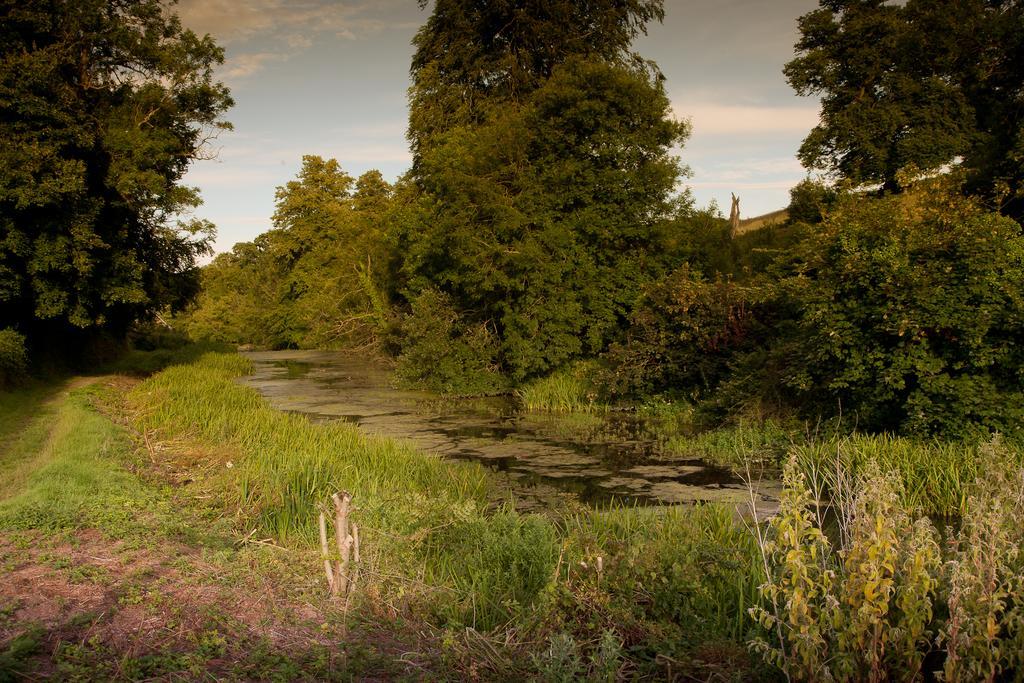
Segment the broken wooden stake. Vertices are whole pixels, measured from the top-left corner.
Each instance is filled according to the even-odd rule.
[[[355,578],[352,572],[352,563],[359,563],[359,533],[358,526],[349,522],[351,507],[352,495],[346,491],[331,495],[335,513],[334,518],[336,553],[332,558],[327,542],[326,515],[321,511],[319,521],[320,541],[329,588],[332,596],[348,597],[354,590]]]
[[[332,568],[329,548],[327,540],[326,523],[326,519],[325,515],[322,511],[319,516],[319,531],[321,548],[325,571],[331,595],[336,595],[336,585]]]

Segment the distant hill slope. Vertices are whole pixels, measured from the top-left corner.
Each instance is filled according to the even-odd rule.
[[[780,224],[784,222],[788,219],[788,209],[782,209],[747,219],[741,219],[739,227],[738,234],[742,234],[757,230],[769,224]]]

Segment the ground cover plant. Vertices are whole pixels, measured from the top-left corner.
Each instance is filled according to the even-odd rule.
[[[750,645],[794,680],[885,680],[940,676],[947,680],[1014,680],[1024,667],[1022,654],[1024,589],[1021,583],[1020,526],[1018,522],[1024,503],[1024,467],[999,443],[983,447],[986,468],[969,483],[957,528],[947,527],[944,537],[906,494],[899,476],[873,465],[855,474],[849,471],[827,499],[835,520],[830,525],[795,456],[787,464],[781,510],[758,534],[768,579],[761,587],[762,603],[751,609],[764,630]]]

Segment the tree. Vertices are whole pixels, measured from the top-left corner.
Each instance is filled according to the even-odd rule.
[[[1016,0],[915,0],[893,5],[882,0],[822,0],[820,8],[800,17],[796,58],[784,67],[787,79],[800,95],[822,95],[822,119],[805,140],[798,155],[808,168],[819,168],[854,185],[879,185],[892,192],[899,188],[898,174],[905,169],[933,172],[959,162],[968,172],[966,190],[1000,203],[1005,214],[1024,217],[1024,69],[1024,4]]]
[[[198,292],[197,256],[208,252],[214,226],[202,221],[180,221],[180,216],[200,203],[197,191],[179,184],[190,163],[203,155],[208,138],[229,125],[220,116],[233,104],[226,88],[212,78],[213,67],[223,62],[223,51],[210,39],[184,29],[161,0],[0,0],[0,279],[0,327],[18,328],[36,346],[101,329],[120,336],[131,323],[167,306],[178,308]]]
[[[273,228],[251,242],[236,245],[230,254],[219,255],[203,272],[204,290],[195,309],[187,316],[188,331],[196,337],[279,348],[295,347],[310,348],[374,342],[389,319],[389,302],[381,284],[389,264],[384,226],[390,221],[392,188],[377,171],[370,171],[355,179],[344,171],[336,160],[305,155],[298,177],[277,189]]]
[[[669,150],[685,138],[688,128],[672,118],[659,73],[629,51],[629,44],[649,19],[661,17],[661,2],[479,2],[442,0],[416,38],[409,132],[415,156],[411,177],[422,193],[419,218],[404,230],[401,242],[410,301],[425,293],[443,299],[465,322],[445,329],[491,330],[501,366],[517,381],[556,368],[576,356],[601,350],[623,325],[643,283],[662,271],[666,221],[677,207],[672,192],[683,171]]]
[[[919,184],[899,195],[883,198],[845,197],[796,250],[795,270],[783,284],[799,313],[785,381],[814,412],[839,410],[865,429],[974,437],[986,430],[1018,435],[1024,427],[1024,358],[1019,343],[1024,331],[1024,240],[1015,221],[979,207],[975,201],[956,196],[945,178]]]
[[[790,189],[791,202],[787,209],[788,221],[812,224],[816,224],[821,222],[828,210],[836,201],[838,197],[836,191],[822,182],[806,178]]]

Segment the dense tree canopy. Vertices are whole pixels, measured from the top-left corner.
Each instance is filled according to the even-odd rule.
[[[194,295],[198,281],[194,258],[207,250],[213,227],[204,222],[179,223],[178,216],[199,203],[196,191],[179,184],[191,161],[202,155],[207,138],[226,125],[220,117],[232,103],[226,88],[212,78],[212,68],[223,61],[223,51],[210,39],[185,30],[161,0],[3,0],[0,4],[0,327],[15,327],[39,344],[46,333],[99,329],[122,333],[130,323],[168,305],[177,305]]]
[[[355,178],[343,171],[336,160],[306,155],[298,178],[277,189],[273,228],[250,243],[240,243],[204,269],[200,306],[188,317],[188,330],[198,338],[275,347],[324,347],[365,342],[372,331],[388,321],[381,280],[389,263],[384,234],[394,188],[375,170]]]
[[[517,379],[549,370],[580,354],[598,352],[625,320],[642,283],[660,271],[664,222],[674,208],[672,193],[683,171],[669,151],[686,137],[687,127],[672,118],[658,72],[629,53],[629,43],[649,19],[661,17],[661,2],[477,2],[450,0],[437,3],[433,15],[416,37],[409,133],[415,154],[412,178],[423,195],[419,220],[402,233],[409,298],[433,288],[468,322],[489,326],[498,347],[498,362]]]
[[[892,191],[898,187],[898,174],[904,169],[932,171],[959,161],[968,172],[967,189],[999,202],[1005,212],[1018,218],[1024,215],[1024,68],[1024,4],[1016,0],[912,0],[897,5],[880,0],[822,0],[820,8],[801,17],[797,57],[785,67],[786,77],[799,94],[822,96],[822,119],[803,142],[799,157],[808,167],[821,168],[856,185],[879,184]]]
[[[841,411],[855,418],[861,428],[965,436],[978,429],[1017,433],[1023,426],[1024,357],[1018,344],[1024,332],[1024,241],[1015,222],[954,195],[942,183],[928,182],[898,196],[881,199],[849,197],[799,246],[796,267],[785,283],[799,313],[786,381],[815,412]]]

